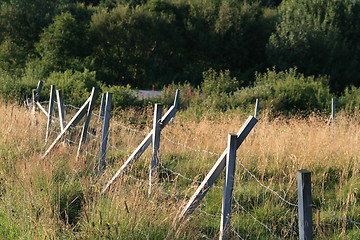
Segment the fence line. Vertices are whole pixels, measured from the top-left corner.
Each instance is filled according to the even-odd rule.
[[[328,213],[322,210],[321,210],[315,206],[313,205],[312,207],[316,210],[327,215],[332,217],[335,218],[346,221],[352,223],[360,225],[360,222],[359,222],[352,220],[348,219],[335,215]]]
[[[268,231],[269,231],[272,236],[278,239],[282,239],[281,238],[274,234],[272,230],[267,225],[263,223],[255,217],[248,211],[237,201],[235,197],[233,197],[233,199],[236,205],[240,207],[242,211],[243,211],[253,218],[253,220],[260,224],[261,225]]]
[[[240,160],[238,162],[243,169],[260,185],[275,195],[287,204],[294,207],[298,207],[298,205],[288,201],[278,193],[269,187],[263,184],[249,169],[244,166]],[[179,142],[174,141],[167,137],[165,134],[161,133],[161,134],[167,141],[171,143],[185,148],[191,150],[195,152],[199,152],[206,153],[213,155],[220,156],[220,154],[204,150],[193,148]],[[245,212],[270,232],[273,237],[280,239],[279,237],[275,235],[269,227],[257,219],[248,211],[244,207],[240,205],[238,201],[233,197],[236,204],[242,210]],[[315,206],[311,206],[316,210],[329,216],[355,224],[360,224],[360,222],[348,219],[332,214],[326,212],[319,209]],[[201,182],[194,179],[189,178],[180,173],[174,171],[164,166],[160,162],[160,166],[164,169],[182,178],[192,182],[201,183]],[[122,125],[117,122],[113,121],[114,124],[123,128],[127,130],[139,133],[146,134],[146,132]],[[124,150],[122,150],[110,144],[109,143],[109,147],[125,153],[130,155],[130,153]],[[145,182],[146,180],[139,179],[130,175],[126,174],[125,175],[138,181]],[[219,217],[218,216],[211,214],[199,209],[198,211],[207,215],[215,217]],[[77,107],[67,103],[66,107],[70,107],[74,109],[81,109]],[[66,137],[66,141],[76,144],[79,144],[67,138]],[[235,234],[241,239],[244,239],[240,235],[233,229]],[[85,153],[95,157],[97,156],[87,151]],[[92,132],[87,131],[88,134],[94,137],[97,136],[91,133]],[[147,160],[151,160],[149,158],[141,157]],[[98,116],[98,114],[92,113],[93,115]],[[49,103],[49,101],[45,101],[44,103]],[[109,134],[110,130],[106,133]],[[171,195],[165,192],[163,192],[166,194]],[[217,188],[223,188],[222,186]]]

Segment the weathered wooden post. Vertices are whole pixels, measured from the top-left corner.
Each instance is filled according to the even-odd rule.
[[[237,140],[237,134],[229,134],[228,140],[226,162],[226,172],[224,184],[224,190],[222,202],[222,210],[220,228],[220,240],[229,239],[230,235],[231,217],[232,197],[234,182],[235,164],[236,160]]]
[[[312,207],[311,184],[311,172],[304,169],[297,172],[298,195],[298,211],[299,233],[299,240],[313,240],[312,229]]]
[[[55,86],[53,85],[51,85],[50,92],[49,104],[48,111],[48,117],[46,133],[45,142],[46,144],[48,141],[48,140],[50,133],[50,128],[52,120],[53,107],[54,103],[55,93]]]
[[[63,99],[62,95],[62,91],[60,90],[56,90],[57,104],[58,105],[59,119],[60,123],[61,131],[63,131],[66,125],[65,115]]]
[[[100,123],[101,119],[102,121],[104,117],[104,113],[106,110],[105,111],[106,105],[105,107],[106,103],[106,94],[103,93],[101,99],[100,110],[99,114],[99,118],[98,119]]]
[[[178,217],[178,221],[181,222],[183,221],[195,210],[210,188],[214,183],[219,176],[222,171],[225,167],[226,164],[227,150],[225,150],[218,159],[195,192],[188,202],[183,210]],[[237,134],[236,149],[239,147],[246,138],[256,124],[258,120],[250,115],[246,121],[240,129]]]
[[[158,167],[158,160],[159,162],[158,156],[160,144],[160,143],[161,121],[163,105],[155,104],[154,113],[152,136],[152,158],[150,163],[149,182],[149,188],[148,193],[150,196],[152,186],[155,182],[156,177],[157,179]]]
[[[332,98],[332,102],[331,115],[331,120],[332,122],[335,121],[336,113],[336,99],[334,98]]]
[[[99,169],[99,173],[102,174],[104,170],[105,166],[105,160],[107,144],[108,139],[109,127],[110,119],[110,115],[112,100],[112,93],[107,92],[105,96],[105,101],[104,99],[105,105],[104,120],[103,125],[101,138],[100,149]]]
[[[96,91],[94,86],[92,89],[92,90],[88,107],[87,112],[84,123],[80,139],[77,154],[77,159],[79,156],[82,144],[83,143],[87,140],[87,136],[88,128],[90,123],[92,112],[94,105],[96,97]]]
[[[257,118],[258,118],[259,112],[259,108],[260,108],[259,104],[259,100],[257,97],[255,105],[254,117]]]

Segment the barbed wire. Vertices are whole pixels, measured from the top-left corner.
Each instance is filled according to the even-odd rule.
[[[196,149],[186,145],[179,142],[176,142],[172,140],[162,133],[160,134],[168,141],[176,145],[178,145],[191,150],[197,152],[202,152],[207,153],[213,155],[220,156],[220,154],[212,152],[205,150]]]
[[[235,234],[239,239],[243,240],[245,239],[241,237],[241,236],[232,225],[231,227],[232,229]]]
[[[213,218],[217,217],[221,217],[221,215],[218,215],[212,214],[200,209],[198,209],[199,212],[204,214],[208,216],[215,217]]]
[[[242,212],[243,211],[251,217],[253,218],[253,220],[261,225],[274,237],[278,239],[282,239],[281,238],[274,234],[272,230],[267,225],[263,223],[254,216],[248,211],[237,201],[235,197],[233,197],[233,199],[237,206],[241,208]]]
[[[332,214],[329,213],[322,210],[321,210],[315,206],[313,204],[312,207],[318,211],[334,218],[335,218],[349,222],[351,222],[351,223],[360,225],[360,222],[359,222],[345,218]]]
[[[116,122],[113,122],[114,124],[123,128],[127,130],[139,133],[146,134],[147,134],[147,132],[131,128],[124,125],[120,124]]]
[[[278,197],[283,201],[288,204],[295,207],[298,207],[298,205],[290,202],[288,201],[284,198],[278,193],[269,187],[263,184],[253,173],[242,164],[240,160],[238,160],[239,163],[242,168],[244,168],[245,171],[259,184],[264,188],[268,190],[274,194]]]

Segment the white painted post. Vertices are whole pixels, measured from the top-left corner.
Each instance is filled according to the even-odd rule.
[[[255,108],[254,117],[257,118],[258,118],[259,112],[259,107],[260,107],[259,103],[259,99],[258,98],[256,99]]]
[[[105,110],[103,126],[101,139],[100,148],[99,170],[99,173],[102,174],[104,170],[105,166],[105,161],[106,151],[108,138],[110,119],[110,115],[112,100],[112,93],[107,92],[106,94],[105,101]]]
[[[160,135],[161,129],[160,122],[162,114],[162,110],[163,106],[161,105],[155,104],[154,113],[153,126],[152,145],[152,158],[150,163],[149,182],[149,188],[148,193],[150,196],[152,186],[155,182],[156,177],[157,179],[158,167],[158,161],[159,161],[158,157],[158,153],[160,145]]]
[[[81,135],[78,148],[77,155],[77,159],[79,156],[82,144],[83,143],[87,140],[87,136],[88,128],[90,123],[92,112],[94,105],[96,97],[96,91],[94,86],[92,89],[92,90],[89,103],[87,112]]]
[[[100,109],[98,121],[100,122],[104,117],[104,113],[106,106],[105,107],[106,103],[106,96],[103,92],[101,99]]]
[[[222,202],[222,210],[220,228],[220,235],[219,239],[222,240],[229,239],[230,235],[231,218],[232,196],[234,183],[235,165],[236,160],[237,140],[237,134],[229,134],[228,140],[226,162],[226,172],[224,184],[224,190]]]
[[[181,222],[195,210],[210,188],[218,177],[225,166],[225,161],[227,154],[227,149],[222,154],[209,172],[204,179],[187,204],[182,212],[179,217],[179,221]],[[237,139],[236,144],[238,148],[242,143],[256,124],[258,120],[250,115],[246,121],[240,129],[237,134]]]
[[[32,97],[31,101],[32,109],[32,113],[34,116],[36,109],[35,104],[36,100],[35,102],[36,96],[36,91],[34,88],[32,91]]]
[[[48,110],[48,117],[46,133],[45,142],[46,144],[48,141],[48,140],[50,133],[50,128],[52,120],[52,115],[54,102],[55,94],[55,86],[53,85],[51,85],[50,94]]]
[[[56,90],[57,103],[58,105],[59,119],[60,123],[61,131],[63,131],[66,125],[65,115],[64,108],[62,93],[62,91],[60,90]]]
[[[299,240],[313,240],[312,229],[312,206],[311,183],[311,172],[304,169],[297,172],[298,195],[298,212],[299,234]]]

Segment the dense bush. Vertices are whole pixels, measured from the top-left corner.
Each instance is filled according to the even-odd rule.
[[[99,83],[95,80],[96,73],[85,69],[83,72],[68,70],[64,72],[54,72],[50,74],[49,78],[45,81],[44,88],[43,92],[48,92],[50,85],[55,85],[56,89],[62,90],[63,94],[64,102],[67,104],[73,104],[78,106],[83,104],[90,95],[93,86],[99,89]]]
[[[307,75],[330,75],[330,82],[332,90],[339,91],[352,84],[359,86],[360,66],[360,44],[358,40],[360,36],[360,2],[351,0],[317,0],[313,1],[301,0],[289,0],[283,2],[279,8],[279,21],[275,32],[270,36],[268,47],[268,56],[271,62],[283,70],[296,66],[299,70]]]

